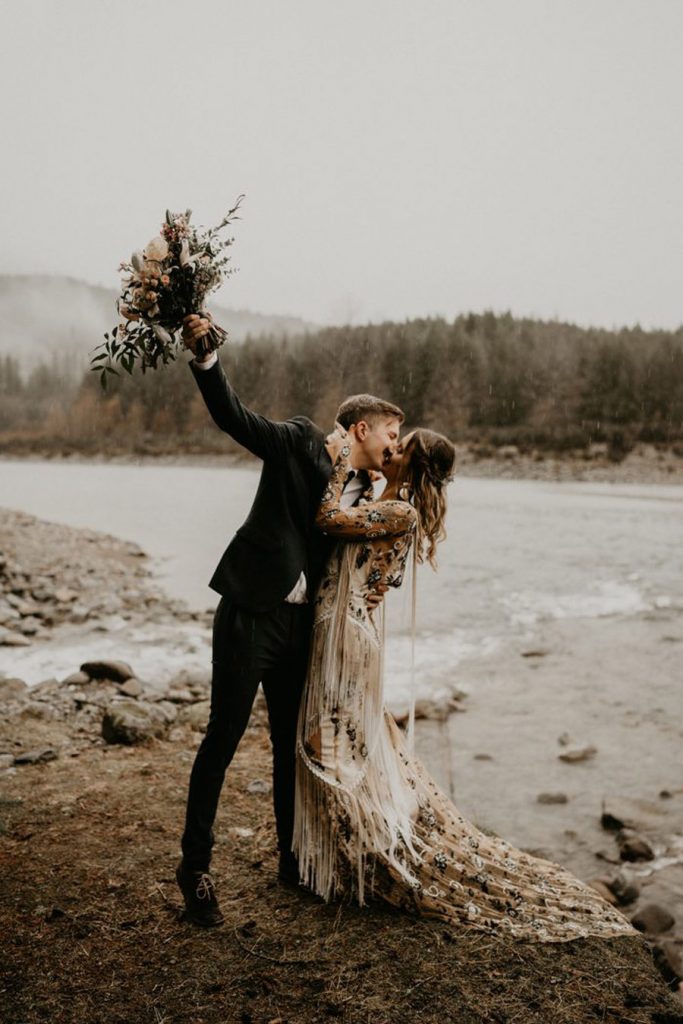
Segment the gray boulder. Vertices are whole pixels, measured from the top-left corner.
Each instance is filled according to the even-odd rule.
[[[102,721],[102,736],[108,744],[134,745],[154,737],[163,737],[167,732],[170,724],[168,715],[159,703],[153,704],[129,698],[113,701],[105,710]]]
[[[92,661],[83,663],[80,667],[80,671],[86,673],[90,679],[105,679],[115,682],[123,683],[135,675],[133,670],[127,663],[120,661],[100,660],[102,661]]]

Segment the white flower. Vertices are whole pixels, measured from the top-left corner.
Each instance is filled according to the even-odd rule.
[[[155,261],[159,262],[164,260],[168,256],[169,248],[166,239],[161,236],[155,236],[148,244],[145,248],[144,253],[147,260]]]

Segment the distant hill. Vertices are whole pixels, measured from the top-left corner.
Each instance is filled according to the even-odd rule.
[[[19,360],[22,374],[27,373],[38,362],[56,360],[61,366],[73,360],[74,374],[79,374],[88,367],[92,350],[103,341],[103,333],[115,325],[117,316],[115,307],[116,291],[70,277],[55,275],[0,275],[0,355],[12,354]],[[229,331],[234,341],[241,342],[248,336],[268,334],[291,336],[317,330],[318,326],[295,317],[263,315],[246,310],[234,310],[211,303],[210,307],[218,322]]]

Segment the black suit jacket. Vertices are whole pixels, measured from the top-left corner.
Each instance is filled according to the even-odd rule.
[[[313,520],[332,469],[323,431],[306,417],[298,416],[283,422],[273,421],[245,408],[228,380],[220,359],[208,370],[197,369],[193,361],[189,363],[210,413],[218,427],[264,462],[257,492],[250,512],[223,554],[209,583],[211,588],[229,600],[254,612],[269,611],[281,603],[294,586],[302,570],[306,573],[310,601],[317,586],[332,542],[315,528]]]

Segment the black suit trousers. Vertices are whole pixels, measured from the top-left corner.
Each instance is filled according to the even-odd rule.
[[[291,851],[294,812],[296,727],[300,701],[304,685],[311,631],[311,606],[283,603],[268,613],[253,613],[221,597],[214,616],[213,632],[211,708],[207,730],[198,750],[191,773],[184,831],[181,843],[185,865],[192,870],[208,871],[214,839],[213,827],[225,774],[247,726],[259,683],[263,685],[268,710],[273,757],[273,796],[279,849],[282,854]]]

